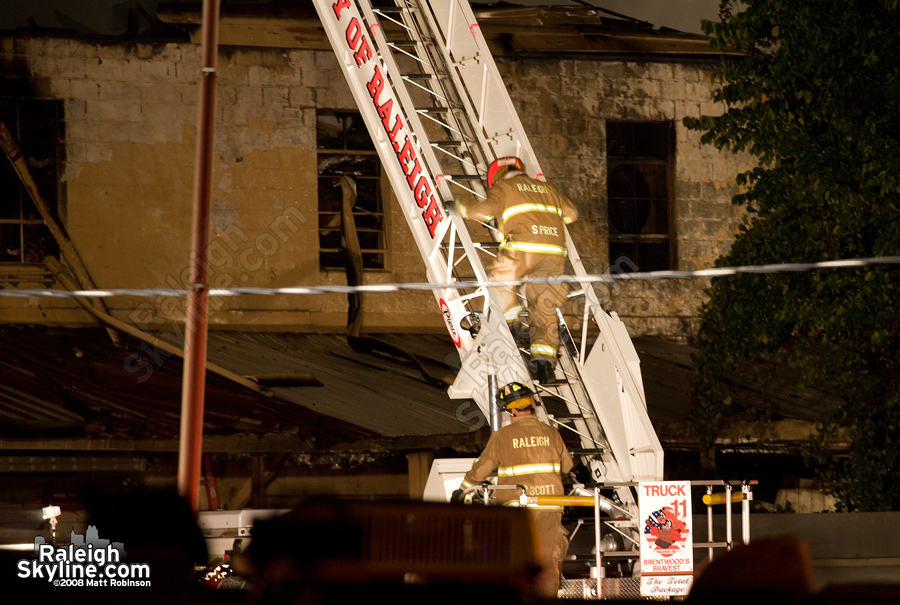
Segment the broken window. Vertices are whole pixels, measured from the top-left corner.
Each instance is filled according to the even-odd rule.
[[[384,269],[386,252],[385,219],[381,187],[381,168],[379,158],[360,114],[354,111],[318,110],[317,115],[318,201],[320,269],[347,268],[350,256],[356,248],[356,242],[348,241],[348,237],[357,239],[363,269]],[[354,229],[348,231],[343,224],[344,195],[350,196]],[[342,186],[342,177],[348,177],[348,181]]]
[[[674,238],[670,231],[670,199],[674,134],[672,122],[610,122],[606,124],[607,146],[607,181],[609,236],[609,256],[611,272],[637,271],[644,272],[672,269]]]
[[[45,202],[53,216],[57,215],[59,200],[59,175],[61,170],[62,140],[62,103],[56,100],[0,98],[0,117],[19,146],[25,163],[38,189],[38,193]],[[4,157],[0,163],[0,263],[40,263],[46,256],[58,256],[60,249],[9,159]]]

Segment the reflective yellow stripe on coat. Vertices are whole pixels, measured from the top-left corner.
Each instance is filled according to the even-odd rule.
[[[499,467],[497,470],[498,477],[519,477],[527,475],[549,473],[560,473],[560,463],[546,463],[544,464],[528,464],[505,467]],[[531,505],[527,508],[535,509],[561,511],[562,507],[558,506],[540,505]]]
[[[501,216],[501,230],[504,223],[510,218],[515,215],[527,212],[541,212],[553,214],[563,217],[563,213],[562,209],[556,206],[532,203],[520,204],[511,206],[504,210]]]
[[[526,252],[533,252],[549,254],[557,254],[567,256],[567,250],[564,246],[542,243],[529,243],[525,242],[504,240],[500,244],[500,249],[516,250]]]
[[[560,463],[542,463],[540,464],[527,464],[504,467],[499,467],[497,471],[498,477],[517,477],[527,475],[545,473],[560,473]]]

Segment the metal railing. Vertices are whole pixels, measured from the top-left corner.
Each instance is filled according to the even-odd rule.
[[[527,507],[544,506],[573,507],[592,507],[594,519],[594,563],[597,577],[596,598],[602,600],[603,557],[640,556],[639,535],[628,536],[629,530],[637,533],[633,511],[627,510],[601,494],[601,489],[608,488],[636,487],[638,482],[598,484],[591,490],[582,487],[576,488],[582,493],[573,495],[528,496],[525,487],[520,485],[496,485],[486,482],[464,490],[464,496],[482,491],[483,502],[486,506],[491,503],[491,496],[495,491],[512,489],[520,492],[519,496],[508,501],[506,505]],[[706,486],[706,492],[701,499],[706,508],[707,520],[707,540],[703,542],[693,541],[693,548],[707,548],[709,560],[713,560],[715,548],[723,548],[727,551],[734,547],[732,514],[733,504],[741,503],[741,544],[750,544],[750,502],[752,498],[752,486],[759,484],[756,480],[725,481],[721,480],[691,480],[690,486]],[[632,543],[635,549],[624,552],[618,551],[603,552],[602,547],[601,530],[603,525]],[[725,505],[725,541],[714,541],[713,508]],[[601,512],[614,518],[601,519]]]

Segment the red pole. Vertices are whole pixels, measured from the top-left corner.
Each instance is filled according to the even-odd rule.
[[[212,174],[212,156],[215,109],[216,66],[218,43],[219,0],[203,0],[203,33],[194,182],[192,247],[190,256],[191,266],[185,322],[185,343],[178,476],[178,493],[189,502],[193,511],[198,510],[201,469],[208,317],[207,250],[209,239],[209,216]]]

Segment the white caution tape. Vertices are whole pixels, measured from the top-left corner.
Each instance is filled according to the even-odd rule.
[[[649,281],[676,279],[711,278],[743,274],[768,274],[798,272],[828,269],[840,269],[900,264],[900,255],[859,259],[848,259],[810,263],[793,263],[712,268],[694,271],[663,271],[575,276],[568,275],[505,281],[491,281],[476,284],[487,287],[516,287],[528,283],[561,283],[576,284],[625,282],[634,280]],[[410,290],[467,289],[476,285],[471,282],[368,284],[353,286],[328,285],[324,286],[304,286],[277,288],[211,288],[206,291],[210,297],[261,295],[272,296],[325,294],[332,293],[386,293]],[[148,289],[106,289],[69,291],[50,289],[0,289],[0,296],[12,297],[103,298],[122,296],[145,297],[182,297],[188,295],[188,290],[152,288]]]

